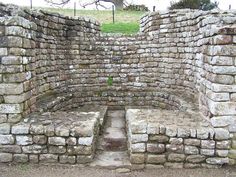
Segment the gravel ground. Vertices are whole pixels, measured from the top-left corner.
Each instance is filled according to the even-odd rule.
[[[115,170],[102,169],[98,169],[89,167],[67,166],[57,165],[25,165],[27,164],[19,165],[10,165],[0,164],[0,177],[236,177],[236,167],[226,167],[218,169],[150,169],[128,172],[130,173],[119,173]]]

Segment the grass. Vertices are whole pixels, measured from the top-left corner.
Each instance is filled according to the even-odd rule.
[[[109,24],[103,24],[101,27],[101,31],[104,33],[116,33],[129,34],[133,34],[138,32],[139,30],[139,24],[137,23],[113,23],[115,24],[111,23],[107,23]]]
[[[115,24],[112,23],[112,12],[109,10],[77,10],[76,13],[77,16],[84,16],[89,17],[95,19],[101,23],[101,29],[103,33],[115,33],[132,34],[137,33],[139,30],[139,21],[141,17],[145,12],[135,11],[115,11]],[[74,12],[73,9],[52,8],[46,8],[45,10],[53,12],[55,12],[68,16],[74,16]]]

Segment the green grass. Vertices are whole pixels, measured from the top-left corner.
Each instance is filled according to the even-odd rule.
[[[145,12],[135,11],[115,11],[115,24],[112,23],[112,12],[107,10],[77,10],[76,13],[77,16],[84,16],[89,17],[95,19],[101,23],[101,29],[103,33],[115,33],[132,34],[137,33],[139,30],[139,21],[141,17]],[[74,16],[74,12],[73,9],[52,8],[46,8],[45,10],[53,12],[55,12],[68,16]]]
[[[101,29],[102,32],[105,33],[115,33],[130,34],[134,34],[138,32],[139,30],[139,24],[137,23],[111,23],[107,24],[102,24]]]

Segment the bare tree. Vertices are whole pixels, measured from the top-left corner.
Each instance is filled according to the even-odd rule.
[[[109,2],[113,4],[114,4],[115,8],[118,10],[123,9],[124,5],[127,5],[127,2],[124,0],[90,0],[89,2],[83,3],[80,2],[80,5],[85,8],[86,6],[93,5],[93,4],[97,6],[96,7],[100,6],[104,8],[107,8],[102,4],[100,3],[103,2]],[[47,3],[58,6],[63,6],[71,1],[72,0],[45,0]]]

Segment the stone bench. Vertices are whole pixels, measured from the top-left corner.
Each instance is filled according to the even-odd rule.
[[[107,110],[107,106],[85,106],[83,107],[76,108],[66,111],[42,112],[43,108],[41,111],[33,113],[27,116],[19,123],[12,125],[8,123],[0,124],[0,162],[17,162],[24,163],[28,162],[39,163],[56,163],[54,162],[74,164],[77,163],[79,164],[91,162],[94,156],[95,152],[97,139],[100,129],[103,124],[104,118]],[[50,101],[45,103],[44,105],[51,105]]]
[[[171,167],[183,167],[187,168],[200,167],[210,167],[229,163],[229,160],[227,156],[230,145],[229,137],[229,133],[227,130],[220,128],[213,128],[208,120],[202,118],[199,113],[192,111],[169,110],[147,109],[137,109],[127,108],[126,113],[127,128],[129,152],[130,154],[130,160],[133,165],[160,166]]]

